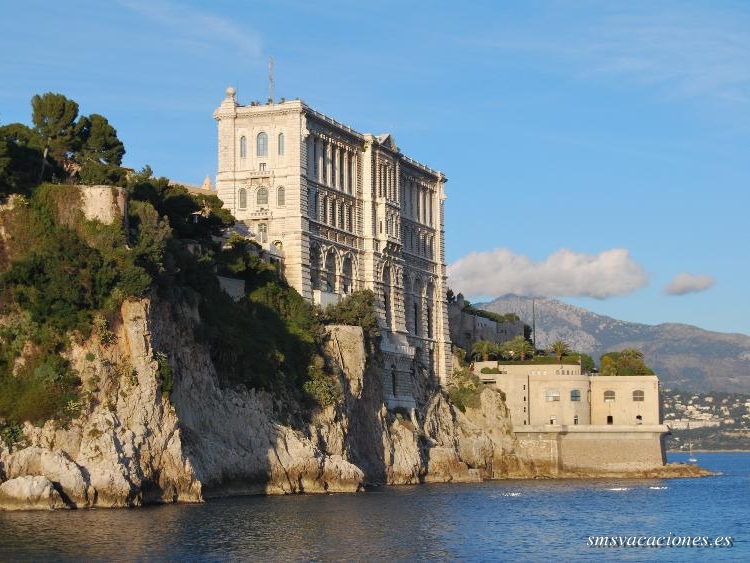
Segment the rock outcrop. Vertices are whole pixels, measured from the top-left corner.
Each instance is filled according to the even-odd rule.
[[[0,507],[6,510],[39,510],[62,509],[70,507],[63,500],[51,481],[43,476],[22,476],[3,482],[0,486]]]

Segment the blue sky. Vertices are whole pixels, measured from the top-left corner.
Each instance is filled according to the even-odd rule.
[[[58,3],[31,0],[5,3],[0,20],[0,123],[30,122],[30,99],[35,93],[59,92],[79,102],[82,114],[103,113],[116,128],[127,149],[125,164],[137,169],[149,163],[156,174],[195,184],[216,173],[216,130],[212,115],[230,84],[236,87],[241,104],[267,98],[268,57],[274,57],[276,97],[298,98],[362,132],[390,132],[405,153],[447,174],[446,250],[451,286],[476,302],[507,292],[558,298],[622,320],[647,323],[682,322],[717,331],[750,333],[750,259],[747,215],[750,209],[750,3],[738,1],[673,2],[535,1],[501,2],[359,2],[251,1],[184,2],[152,0]]]

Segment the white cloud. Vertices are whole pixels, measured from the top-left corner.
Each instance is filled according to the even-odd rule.
[[[712,276],[704,275],[695,275],[687,273],[680,273],[674,277],[670,283],[664,288],[663,292],[668,295],[681,295],[704,291],[715,285],[716,281]]]
[[[177,38],[187,43],[198,43],[203,45],[228,44],[242,55],[257,58],[261,57],[261,42],[260,35],[252,29],[242,28],[230,19],[197,10],[181,4],[157,0],[120,0],[121,4],[147,18],[173,31]]]
[[[448,266],[449,283],[452,289],[469,297],[494,297],[508,293],[531,296],[560,297],[591,297],[599,299],[629,294],[649,283],[642,267],[632,260],[627,249],[611,249],[595,255],[576,253],[567,249],[561,249],[553,253],[543,262],[534,262],[526,257],[517,255],[505,247],[486,252],[474,252]]]

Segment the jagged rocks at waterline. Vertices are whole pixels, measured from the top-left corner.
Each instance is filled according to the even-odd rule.
[[[0,507],[6,510],[45,510],[70,508],[63,500],[51,481],[46,476],[23,476],[11,479],[0,484]]]

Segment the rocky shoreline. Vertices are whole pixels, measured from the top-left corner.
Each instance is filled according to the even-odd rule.
[[[507,408],[498,390],[484,388],[477,408],[456,409],[426,374],[417,374],[417,407],[410,415],[396,414],[385,408],[377,355],[366,354],[361,327],[330,326],[326,356],[345,393],[337,404],[315,411],[309,420],[288,420],[293,407],[269,393],[253,390],[221,388],[208,351],[192,336],[198,312],[183,306],[145,299],[123,303],[114,343],[102,343],[97,337],[73,347],[68,358],[83,379],[82,413],[64,426],[50,421],[41,428],[25,424],[23,444],[12,449],[0,442],[0,510],[107,507],[131,507],[157,503],[200,502],[209,497],[244,494],[350,493],[363,490],[365,486],[455,482],[478,482],[489,479],[546,478],[545,472],[531,463],[516,442]],[[555,478],[632,477],[646,478],[693,477],[710,474],[692,464],[670,464],[657,470],[623,474],[557,474]],[[158,382],[158,356],[167,357],[174,372],[174,387],[169,397],[163,395]]]

